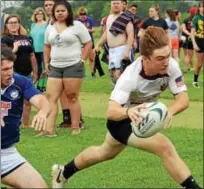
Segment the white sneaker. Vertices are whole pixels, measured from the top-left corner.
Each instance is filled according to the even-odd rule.
[[[52,166],[52,188],[63,188],[63,185],[67,182],[67,178],[66,180],[63,175],[64,167],[64,166],[56,164]]]
[[[193,82],[192,84],[194,88],[200,88],[199,83],[197,82]]]

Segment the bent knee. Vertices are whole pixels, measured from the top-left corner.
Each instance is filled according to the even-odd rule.
[[[67,98],[69,103],[76,103],[78,100],[78,95],[75,93],[70,93],[72,94],[67,94]]]
[[[94,63],[94,58],[92,57],[89,58],[89,63],[92,64]]]
[[[197,64],[197,69],[199,69],[199,71],[202,67],[202,62],[199,62],[201,63]]]
[[[162,158],[168,158],[172,157],[176,155],[176,151],[174,146],[171,141],[167,138],[165,138],[161,141],[160,142],[160,143],[158,147],[157,155],[161,157]]]

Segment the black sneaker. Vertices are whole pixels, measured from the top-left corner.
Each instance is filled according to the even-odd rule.
[[[91,74],[92,79],[96,79],[96,76],[94,72],[92,73]]]

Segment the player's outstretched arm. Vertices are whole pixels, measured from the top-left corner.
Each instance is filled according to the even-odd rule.
[[[46,129],[46,125],[47,117],[49,114],[51,109],[50,108],[49,102],[48,101],[43,95],[39,94],[34,96],[30,99],[30,103],[38,109],[38,113],[34,116],[31,127],[36,129],[34,130],[36,131],[41,131]]]
[[[173,103],[168,109],[169,112],[172,116],[188,108],[189,104],[189,102],[188,93],[184,91],[184,92],[179,93],[175,95],[175,101]]]

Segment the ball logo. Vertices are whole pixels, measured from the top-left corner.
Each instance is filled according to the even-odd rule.
[[[138,131],[142,134],[143,134],[149,130],[155,123],[155,121],[152,117],[150,120],[149,115],[150,114],[148,114],[141,124],[138,125]]]
[[[141,116],[144,118],[142,122],[138,124],[131,122],[132,130],[133,132],[137,137],[144,138],[150,137],[159,132],[164,127],[166,118],[167,118],[168,114],[168,110],[166,106],[162,103],[158,102],[154,102],[150,103],[146,103],[147,109],[147,111],[141,112]]]
[[[15,90],[11,92],[10,95],[12,99],[13,100],[17,99],[19,96],[19,91]]]

